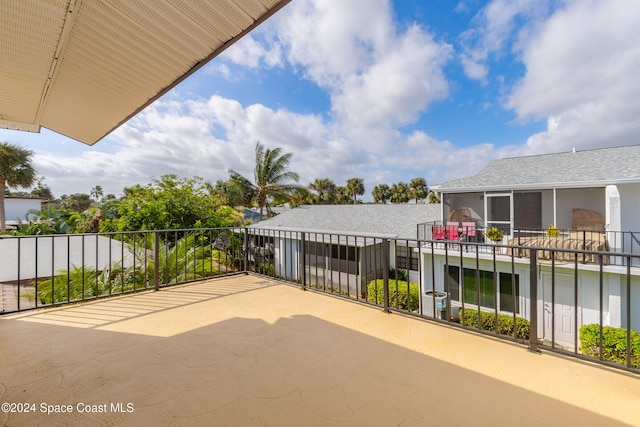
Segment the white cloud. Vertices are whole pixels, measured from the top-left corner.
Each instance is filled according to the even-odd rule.
[[[640,68],[640,3],[621,0],[604,1],[570,1],[570,3],[532,31],[527,43],[522,45],[522,56],[527,71],[508,97],[507,106],[515,111],[521,121],[547,119],[547,130],[532,136],[527,142],[527,150],[531,152],[547,152],[573,148],[587,148],[638,143],[637,136],[640,132],[640,122],[637,117],[640,110],[640,80],[636,77]]]
[[[251,34],[248,34],[234,44],[221,55],[221,58],[242,66],[250,68],[255,68],[263,64],[268,67],[274,67],[283,65],[281,46],[273,40],[264,39],[262,44],[254,38]]]
[[[334,122],[340,126],[341,135],[353,141],[361,140],[370,147],[390,144],[397,135],[395,128],[412,122],[434,102],[446,98],[449,88],[442,69],[452,55],[452,46],[436,41],[432,34],[414,23],[401,31],[393,20],[390,3],[385,0],[353,0],[348,2],[337,0],[318,1],[300,0],[291,4],[287,14],[283,14],[277,23],[279,38],[284,44],[283,50],[290,64],[301,69],[304,76],[329,93]]]
[[[321,87],[331,90],[339,89],[347,77],[364,71],[381,55],[390,38],[394,37],[390,6],[388,0],[326,0],[322,1],[298,0],[288,6],[287,13],[275,16],[279,35],[284,45],[287,59],[293,66],[301,67],[305,76]]]
[[[423,176],[431,184],[466,175],[480,168],[487,161],[495,157],[497,151],[489,144],[458,149],[450,141],[438,141],[423,132],[405,135],[395,132],[385,147],[371,147],[368,142],[348,139],[332,124],[313,114],[298,114],[283,109],[273,110],[261,104],[245,106],[234,100],[213,96],[208,99],[192,100],[180,103],[173,100],[156,102],[99,144],[109,144],[110,154],[87,148],[80,156],[68,158],[45,154],[35,155],[36,169],[44,176],[55,194],[80,192],[87,193],[96,185],[101,185],[107,193],[121,194],[124,187],[149,182],[151,178],[170,173],[183,177],[199,176],[212,182],[228,178],[229,167],[247,176],[252,176],[255,144],[259,141],[271,148],[282,147],[283,151],[294,153],[290,168],[301,175],[301,184],[305,185],[317,178],[328,177],[343,186],[347,178],[356,176],[364,178],[367,189],[365,200],[370,199],[371,188],[381,182],[391,183],[410,179],[402,175]]]
[[[459,39],[464,49],[460,55],[460,60],[466,75],[470,78],[486,82],[490,68],[488,64],[490,57],[501,57],[519,43],[528,33],[528,26],[533,25],[548,14],[550,0],[493,0],[474,17],[474,26],[462,33]],[[524,26],[520,22],[524,22]]]
[[[441,70],[450,55],[450,46],[436,44],[430,35],[414,25],[403,34],[395,39],[388,47],[388,53],[382,57],[361,73],[346,77],[342,86],[333,97],[334,110],[339,118],[351,126],[367,129],[374,127],[393,127],[405,125],[415,120],[420,112],[433,102],[445,98],[448,93],[448,84]]]

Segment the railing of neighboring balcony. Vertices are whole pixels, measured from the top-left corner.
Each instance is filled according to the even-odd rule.
[[[624,231],[605,231],[558,229],[531,229],[517,228],[512,230],[512,235],[506,237],[505,244],[528,247],[533,246],[543,248],[559,248],[610,252],[612,255],[629,253],[634,254],[640,254],[640,232]],[[462,239],[470,226],[458,226],[458,234],[446,232],[442,233],[442,227],[452,229],[441,221],[418,224],[417,235],[419,239],[440,241],[445,240],[456,241]],[[623,256],[610,256],[606,258],[608,264],[626,266],[627,258]],[[484,234],[485,230],[477,225],[475,242],[489,242]],[[524,249],[515,251],[515,256],[527,257],[530,251]],[[590,262],[590,258],[583,254],[582,263]],[[639,262],[633,259],[633,266],[640,266]],[[548,255],[546,251],[542,256]]]

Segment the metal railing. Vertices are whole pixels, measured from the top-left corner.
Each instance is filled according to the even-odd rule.
[[[519,342],[533,351],[545,349],[595,361],[640,373],[640,304],[640,269],[632,266],[640,264],[638,254],[574,249],[511,245],[496,245],[460,240],[400,239],[387,236],[255,228],[222,228],[71,235],[8,237],[0,239],[2,302],[2,312],[6,313],[79,302],[142,291],[224,275],[248,273],[271,277],[301,288],[379,307],[386,312],[393,311]],[[624,267],[606,263],[614,257],[623,257]],[[586,256],[596,261],[586,264],[581,262]]]
[[[126,232],[68,235],[0,236],[0,291],[1,301],[0,312],[5,313],[91,300],[107,296],[126,294],[199,279],[221,274],[230,274],[247,270],[241,257],[245,232],[243,228],[230,229],[202,229]]]
[[[607,263],[624,266],[627,259],[623,256],[612,256],[616,254],[635,254],[640,255],[640,232],[626,231],[604,231],[561,229],[532,229],[516,228],[509,231],[508,244],[515,246],[524,246],[557,249],[574,249],[604,251],[610,254]],[[417,224],[417,235],[420,240],[444,240],[455,241],[463,239],[469,227],[460,225],[456,234],[445,231],[452,227],[447,226],[441,221]],[[474,230],[474,241],[483,242],[489,242],[484,233],[485,229],[478,225]],[[528,257],[529,250],[520,250],[518,257]],[[635,258],[631,260],[634,266],[640,266]],[[582,261],[584,263],[589,262],[585,256]],[[445,232],[440,231],[444,227]]]

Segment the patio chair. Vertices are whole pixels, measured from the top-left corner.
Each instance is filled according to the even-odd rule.
[[[460,240],[459,229],[459,223],[457,222],[447,222],[446,225],[446,236],[447,240],[455,241]]]
[[[443,226],[432,226],[431,230],[432,232],[432,239],[435,240],[445,240],[445,227]]]
[[[226,251],[229,246],[231,242],[231,240],[228,234],[223,232],[216,237],[216,238],[212,246],[214,250],[215,249]]]
[[[476,225],[475,222],[462,222],[462,234],[464,238],[467,242],[472,240],[477,241],[476,229]]]

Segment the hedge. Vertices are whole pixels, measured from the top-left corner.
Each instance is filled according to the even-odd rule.
[[[467,326],[488,331],[496,332],[496,316],[495,312],[480,311],[481,325],[478,324],[478,311],[475,309],[463,309],[461,308],[459,312],[460,322]],[[498,314],[498,322],[497,333],[502,335],[513,336],[514,329],[513,326],[513,316],[502,314]],[[530,321],[521,317],[516,317],[516,338],[528,340],[530,332]]]
[[[397,309],[401,309],[411,311],[417,311],[419,308],[419,285],[415,283],[409,283],[406,281],[389,279],[389,306]],[[379,304],[383,304],[384,298],[384,292],[383,279],[377,279],[369,282],[367,289],[367,300]]]
[[[602,329],[602,337],[603,343],[602,348],[603,360],[626,365],[627,340],[626,329],[618,327],[604,326]],[[580,340],[581,352],[586,355],[597,358],[600,358],[600,329],[598,324],[589,324],[580,326]],[[640,335],[637,331],[631,330],[630,335],[631,367],[640,368]]]

